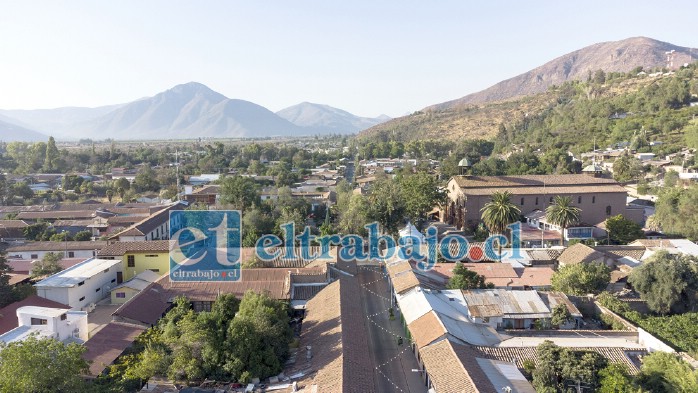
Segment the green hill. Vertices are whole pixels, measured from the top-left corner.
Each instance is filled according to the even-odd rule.
[[[595,138],[598,146],[604,146],[619,142],[634,140],[638,147],[658,139],[668,146],[683,144],[683,131],[698,113],[698,106],[690,107],[691,101],[698,101],[698,62],[673,72],[635,69],[627,73],[606,73],[598,71],[590,75],[586,81],[568,81],[559,86],[552,86],[546,92],[524,97],[477,105],[463,105],[440,109],[434,107],[392,120],[362,132],[359,137],[363,142],[434,140],[494,139],[498,150],[506,150],[513,145],[524,145],[531,148],[571,148],[575,151],[590,150]]]

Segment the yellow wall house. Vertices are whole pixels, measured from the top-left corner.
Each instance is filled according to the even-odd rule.
[[[162,275],[149,270],[145,270],[130,280],[119,285],[111,291],[111,304],[122,304],[124,303],[143,290],[144,290],[151,284],[159,279]]]
[[[169,240],[156,240],[154,241],[116,242],[104,247],[98,254],[100,258],[107,259],[121,259],[123,266],[123,275],[119,282],[127,281],[133,278],[137,275],[148,270],[158,274],[160,276],[169,273]]]

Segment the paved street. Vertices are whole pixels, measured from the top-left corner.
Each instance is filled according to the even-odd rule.
[[[419,368],[414,355],[411,351],[409,341],[403,337],[403,345],[397,345],[398,337],[404,335],[399,316],[396,311],[394,320],[390,321],[388,309],[390,305],[388,284],[379,267],[359,266],[358,279],[362,289],[360,296],[365,315],[369,318],[368,330],[370,354],[375,368],[374,380],[377,392],[401,392],[424,393],[428,390],[422,381],[419,373],[411,370]]]

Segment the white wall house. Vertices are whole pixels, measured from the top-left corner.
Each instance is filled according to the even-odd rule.
[[[32,306],[25,306],[17,309],[16,313],[18,320],[18,327],[0,336],[0,341],[7,343],[21,341],[34,334],[40,337],[54,338],[63,342],[83,342],[87,340],[88,336],[88,329],[87,312],[83,311],[73,311],[66,309],[61,309]]]
[[[90,258],[96,256],[97,252],[107,244],[105,241],[71,241],[61,242],[42,241],[38,242],[28,242],[24,244],[9,247],[7,250],[7,258],[18,259],[33,260],[42,259],[44,255],[50,252],[62,254],[64,258]]]
[[[38,296],[68,305],[76,309],[85,310],[94,304],[108,296],[112,288],[117,287],[117,273],[122,271],[121,260],[116,259],[112,260],[92,258],[51,276],[34,285]]]

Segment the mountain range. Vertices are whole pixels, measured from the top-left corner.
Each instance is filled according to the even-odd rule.
[[[70,107],[54,109],[24,110],[0,110],[0,120],[17,129],[36,130],[41,132],[25,132],[27,139],[17,132],[8,131],[8,135],[0,134],[2,140],[25,140],[46,139],[45,135],[53,135],[60,139],[75,139],[84,138],[101,139],[108,138],[124,140],[137,139],[179,139],[201,137],[226,138],[251,137],[294,136],[337,133],[342,134],[353,134],[390,118],[384,117],[373,119],[356,116],[342,110],[324,105],[305,103],[290,107],[276,113],[249,101],[228,98],[199,83],[192,82],[176,86],[153,96],[124,104],[91,108]]]
[[[668,68],[675,69],[687,63],[693,62],[698,50],[679,46],[645,37],[635,37],[622,40],[594,44],[559,57],[529,71],[498,83],[482,91],[470,94],[458,99],[433,105],[409,115],[396,118],[361,132],[360,136],[370,136],[385,133],[393,135],[409,135],[406,139],[417,138],[439,138],[490,137],[496,134],[498,125],[523,112],[529,112],[540,106],[536,94],[547,91],[551,87],[572,80],[586,80],[598,70],[606,72],[628,72],[639,67],[648,70],[659,68]],[[524,101],[513,102],[512,99],[527,97]]]
[[[693,61],[693,56],[698,50],[679,46],[645,37],[635,37],[629,39],[594,44],[559,57],[529,71],[498,83],[482,91],[470,94],[458,99],[433,105],[407,116],[391,119],[386,116],[374,118],[360,117],[330,106],[305,102],[282,110],[276,113],[249,101],[228,98],[199,83],[192,82],[176,86],[153,96],[123,104],[91,108],[72,107],[53,109],[25,110],[0,110],[0,140],[45,140],[49,134],[63,140],[84,138],[103,139],[171,139],[205,137],[223,138],[240,137],[296,136],[334,133],[349,134],[358,132],[365,137],[388,132],[394,135],[409,134],[411,138],[443,138],[482,137],[494,135],[498,125],[512,116],[537,108],[535,95],[570,80],[582,80],[590,77],[598,70],[609,72],[628,72],[638,67],[645,69],[674,68]],[[526,96],[528,101],[511,101]]]

